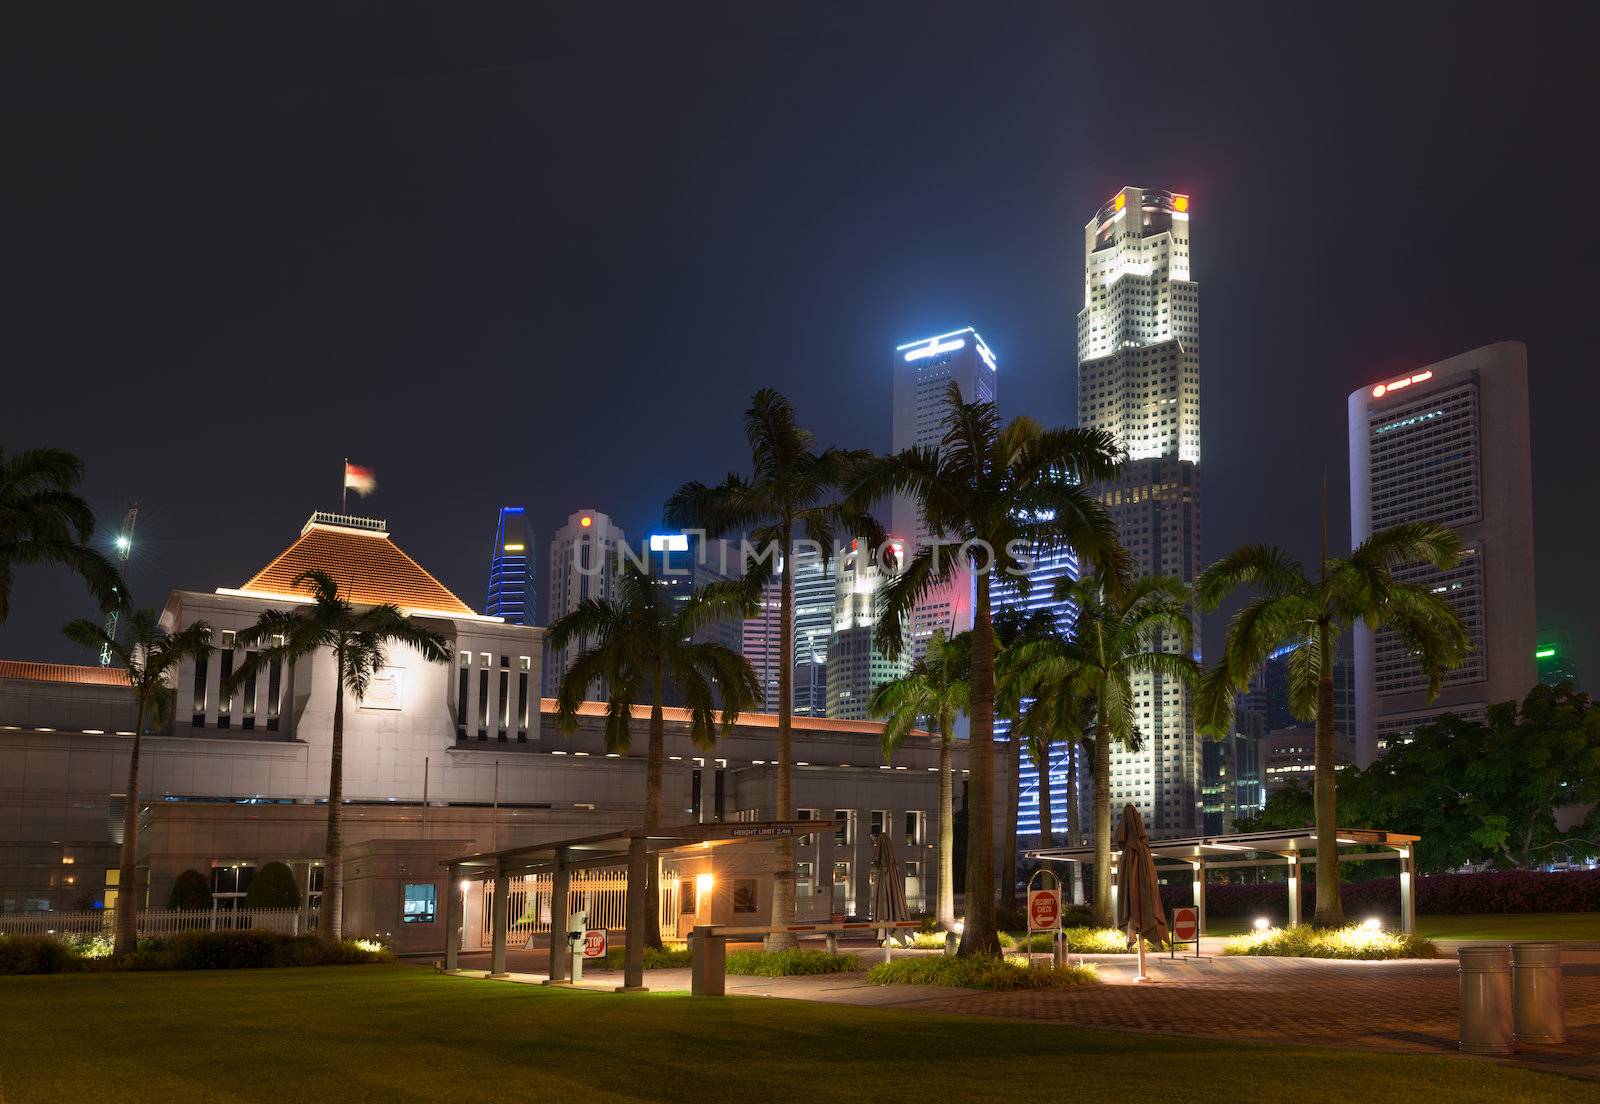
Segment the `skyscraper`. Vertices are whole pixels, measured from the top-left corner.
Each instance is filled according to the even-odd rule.
[[[1390,630],[1374,634],[1358,623],[1355,633],[1358,762],[1364,764],[1422,724],[1446,712],[1481,720],[1490,704],[1522,698],[1537,680],[1532,498],[1526,347],[1519,342],[1500,342],[1373,383],[1351,394],[1348,400],[1353,545],[1402,521],[1433,521],[1456,530],[1464,547],[1459,565],[1443,573],[1423,564],[1396,569],[1396,578],[1424,585],[1450,602],[1466,626],[1473,647],[1465,663],[1446,677],[1440,695],[1431,705],[1427,700],[1427,681],[1405,643]]]
[[[731,572],[738,572],[737,554],[722,541],[710,541],[686,532],[650,534],[646,542],[648,569],[657,586],[665,590],[675,606],[680,607],[696,592],[714,583],[728,581]],[[741,653],[743,618],[735,617],[702,625],[690,635],[693,641],[719,644]],[[677,685],[671,683],[663,688],[663,705],[684,706],[687,700]]]
[[[1579,689],[1577,671],[1570,654],[1567,637],[1564,632],[1541,632],[1538,636],[1535,655],[1538,679],[1544,685],[1555,687],[1569,682],[1574,684],[1574,689]]]
[[[536,624],[536,608],[533,567],[533,542],[526,522],[525,507],[505,506],[499,512],[494,543],[492,547],[485,612],[489,616],[500,616],[510,624],[525,625]]]
[[[892,446],[895,453],[911,447],[935,448],[945,436],[949,384],[955,383],[964,402],[996,400],[997,362],[993,353],[974,328],[970,327],[899,345],[894,353]],[[949,636],[972,628],[972,578],[962,575],[916,605],[911,617],[911,650],[913,659],[922,657],[930,633],[940,629]],[[928,545],[932,538],[917,502],[909,495],[896,495],[891,505],[890,531],[909,539],[908,555],[914,555]]]
[[[1078,406],[1080,426],[1109,431],[1127,448],[1129,460],[1119,477],[1095,488],[1115,519],[1123,544],[1142,574],[1171,575],[1191,584],[1200,567],[1200,411],[1198,289],[1191,272],[1190,197],[1174,192],[1127,187],[1115,194],[1084,227],[1085,304],[1078,315]],[[1152,835],[1169,837],[1197,833],[1202,823],[1202,753],[1194,732],[1192,694],[1182,683],[1157,676],[1138,676],[1133,681],[1136,720],[1144,741],[1139,751],[1112,748],[1112,804],[1132,803],[1140,810]],[[1164,634],[1163,648],[1180,650],[1177,634]]]
[[[626,541],[626,535],[606,514],[586,508],[569,515],[566,524],[555,532],[550,541],[548,587],[548,617],[552,624],[575,609],[586,598],[615,599],[619,573],[619,550]],[[555,696],[560,680],[570,665],[592,642],[580,639],[564,651],[546,651],[545,696]],[[588,692],[592,698],[604,696],[604,686],[591,686]]]
[[[827,650],[834,626],[834,594],[838,563],[836,558],[825,563],[818,550],[802,545],[796,549],[794,571],[794,667],[792,685],[792,709],[795,716],[825,716],[827,708]],[[759,612],[743,621],[742,650],[764,688],[763,711],[775,714],[778,707],[778,681],[780,605],[779,580],[775,577],[764,587]]]
[[[833,609],[835,625],[827,649],[827,716],[834,719],[867,720],[871,695],[876,688],[903,675],[911,665],[909,650],[903,648],[898,659],[890,660],[873,642],[878,617],[877,594],[896,568],[905,548],[902,542],[892,540],[881,558],[876,550],[854,541],[849,552],[838,565]]]

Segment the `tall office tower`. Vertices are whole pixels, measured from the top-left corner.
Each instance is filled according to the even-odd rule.
[[[1568,682],[1573,683],[1575,689],[1579,689],[1577,671],[1571,658],[1566,634],[1562,632],[1541,632],[1538,636],[1535,654],[1538,681],[1546,686],[1556,687]]]
[[[977,331],[970,327],[901,345],[894,351],[892,445],[895,453],[911,447],[934,448],[940,445],[946,431],[948,385],[954,381],[964,401],[996,401],[997,361]],[[964,574],[917,604],[911,618],[911,650],[913,659],[922,657],[930,633],[941,629],[949,636],[972,628],[972,579]],[[932,538],[914,498],[898,494],[891,503],[890,531],[909,538],[911,556],[927,546]]]
[[[604,513],[586,508],[569,515],[566,524],[555,532],[550,541],[547,614],[552,624],[575,609],[584,600],[590,598],[615,599],[619,574],[619,555],[626,540],[625,533]],[[575,658],[594,643],[584,638],[561,652],[546,651],[545,695],[557,695],[561,677]],[[589,697],[604,698],[606,689],[602,684],[588,688]]]
[[[1438,699],[1427,702],[1427,681],[1403,641],[1390,630],[1374,634],[1358,623],[1355,634],[1358,762],[1364,763],[1433,718],[1450,711],[1468,719],[1483,719],[1490,704],[1523,698],[1537,680],[1532,498],[1526,348],[1520,343],[1502,341],[1356,390],[1348,399],[1351,482],[1352,544],[1403,521],[1432,521],[1452,528],[1461,538],[1464,553],[1456,568],[1442,572],[1418,564],[1396,570],[1396,578],[1422,584],[1446,598],[1461,616],[1473,645],[1465,664],[1447,676]]]
[[[882,557],[861,542],[852,542],[851,550],[838,564],[834,604],[834,628],[827,650],[827,717],[836,719],[867,720],[871,694],[878,686],[902,676],[912,664],[909,649],[902,649],[899,659],[891,660],[878,649],[873,639],[877,621],[877,595],[882,586],[891,576],[891,561],[898,563],[905,550],[903,542],[891,540],[892,553],[886,549]]]
[[[1070,603],[1057,601],[1052,595],[1059,579],[1078,579],[1078,562],[1075,554],[1069,547],[1053,551],[1034,553],[1028,576],[1030,585],[1025,595],[1015,586],[1003,580],[994,590],[993,606],[997,616],[1014,612],[1025,616],[1044,609],[1054,614],[1057,626],[1064,630],[1070,626],[1074,611]],[[1060,743],[1050,750],[1050,794],[1052,837],[1058,844],[1065,844],[1068,802],[1075,797],[1079,800],[1080,813],[1086,810],[1082,798],[1087,779],[1082,776],[1083,749]],[[1040,836],[1041,818],[1038,768],[1024,752],[1019,772],[1018,837]],[[1071,756],[1079,755],[1080,774],[1078,795],[1069,794],[1068,779],[1070,774]],[[994,728],[996,741],[1009,741],[1010,722],[997,715]],[[1080,829],[1087,823],[1080,816]]]
[[[1123,543],[1142,574],[1171,575],[1191,584],[1200,567],[1200,410],[1198,289],[1191,272],[1189,197],[1172,192],[1128,187],[1118,192],[1084,228],[1085,305],[1078,315],[1078,406],[1080,426],[1109,431],[1126,447],[1129,459],[1118,478],[1096,487],[1117,525]],[[1140,750],[1113,749],[1112,805],[1131,803],[1140,810],[1152,835],[1170,837],[1197,833],[1202,828],[1202,752],[1194,732],[1192,695],[1181,682],[1144,675],[1134,679],[1137,724],[1144,740]],[[1179,637],[1168,633],[1161,645],[1179,651]]]
[[[835,582],[839,563],[835,557],[825,562],[818,549],[801,546],[795,552],[794,605],[795,644],[793,653],[792,710],[795,716],[825,716],[827,705],[827,647],[833,631]],[[775,578],[764,588],[758,613],[742,622],[742,653],[751,664],[764,691],[763,712],[776,713],[779,699],[780,582]]]
[[[503,617],[510,624],[531,625],[536,623],[536,604],[532,561],[533,543],[527,523],[524,507],[507,506],[500,509],[491,556],[485,612],[489,616]]]
[[[1249,691],[1239,696],[1241,707],[1258,715],[1264,734],[1294,728],[1314,728],[1314,721],[1303,720],[1294,713],[1289,700],[1289,670],[1290,658],[1298,645],[1291,644],[1274,650],[1251,681]],[[1333,724],[1338,755],[1342,762],[1356,763],[1358,759],[1354,665],[1351,646],[1347,638],[1334,658],[1332,671],[1334,702]]]
[[[647,568],[658,586],[665,590],[676,607],[686,603],[695,592],[715,583],[728,581],[738,571],[737,552],[722,541],[707,541],[689,533],[653,533],[646,540]],[[700,626],[689,636],[693,641],[720,644],[736,652],[742,652],[743,619],[736,616]],[[678,685],[670,684],[663,688],[663,705],[686,706],[686,699]]]

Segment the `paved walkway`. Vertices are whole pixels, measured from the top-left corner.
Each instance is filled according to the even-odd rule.
[[[860,973],[796,978],[727,977],[729,995],[764,996],[948,1014],[983,1015],[1114,1029],[1277,1042],[1433,1053],[1457,1053],[1458,979],[1455,958],[1428,961],[1360,962],[1259,958],[1148,959],[1151,984],[1133,984],[1134,964],[1130,956],[1084,956],[1098,967],[1105,984],[1064,990],[997,992],[915,986],[871,986]],[[1600,1079],[1600,965],[1568,962],[1565,973],[1569,1041],[1562,1045],[1521,1048],[1514,1061],[1529,1066]],[[507,962],[516,981],[542,982],[543,954],[512,951]],[[647,971],[645,982],[652,991],[688,990],[689,971],[679,969]],[[621,974],[591,969],[583,987],[609,991],[621,983]],[[487,956],[462,955],[465,967],[483,967]],[[876,950],[862,951],[869,962]]]

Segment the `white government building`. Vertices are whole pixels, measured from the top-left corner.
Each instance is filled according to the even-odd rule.
[[[360,886],[367,874],[403,881],[415,915],[444,916],[426,905],[445,889],[440,858],[639,826],[644,798],[644,711],[628,755],[607,755],[601,728],[604,705],[590,702],[571,737],[555,730],[553,700],[540,696],[543,628],[518,626],[476,613],[399,547],[382,522],[317,512],[286,549],[239,587],[173,591],[161,615],[167,627],[210,622],[216,647],[207,661],[178,671],[174,720],[144,742],[139,825],[139,891],[146,903],[164,907],[177,874],[192,868],[208,875],[219,909],[239,905],[252,872],[268,860],[289,862],[312,903],[320,892],[333,701],[333,660],[328,654],[262,674],[231,701],[221,697],[220,682],[243,658],[232,639],[263,612],[308,601],[290,582],[310,567],[327,571],[354,604],[394,603],[451,640],[452,662],[432,664],[407,647],[395,647],[364,702],[347,702],[344,763],[348,874],[347,929],[388,934],[402,922],[402,893]],[[0,660],[0,911],[114,906],[133,708],[124,677],[100,668]],[[835,821],[836,829],[801,838],[796,868],[802,915],[866,912],[871,899],[871,857],[876,829],[893,828],[913,909],[931,907],[936,889],[937,743],[917,734],[886,764],[877,722],[795,718],[796,802],[802,818]],[[690,743],[686,712],[668,709],[664,824],[769,819],[774,811],[776,718],[750,713],[709,752]],[[760,888],[761,908],[770,897],[770,874]],[[418,929],[418,947],[441,942]]]

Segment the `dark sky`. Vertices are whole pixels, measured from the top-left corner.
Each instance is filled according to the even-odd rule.
[[[746,467],[739,416],[756,388],[780,388],[825,443],[888,448],[892,346],[972,322],[999,355],[1002,412],[1072,423],[1083,223],[1125,183],[1189,192],[1201,304],[1205,555],[1263,539],[1315,553],[1318,470],[1329,468],[1335,538],[1348,537],[1345,396],[1356,387],[1496,339],[1530,346],[1540,625],[1570,630],[1581,673],[1600,683],[1600,607],[1594,583],[1596,377],[1596,16],[1587,4],[1180,5],[457,4],[432,5],[41,5],[0,34],[2,446],[60,445],[82,455],[106,542],[130,501],[143,505],[131,581],[138,602],[158,606],[172,587],[237,586],[292,539],[312,509],[336,509],[343,456],[375,468],[380,489],[359,511],[387,518],[400,544],[478,607],[497,506],[527,503],[541,539],[573,508],[598,507],[643,531],[677,482]],[[22,569],[0,657],[81,659],[57,626],[92,610],[81,586],[57,570]]]

